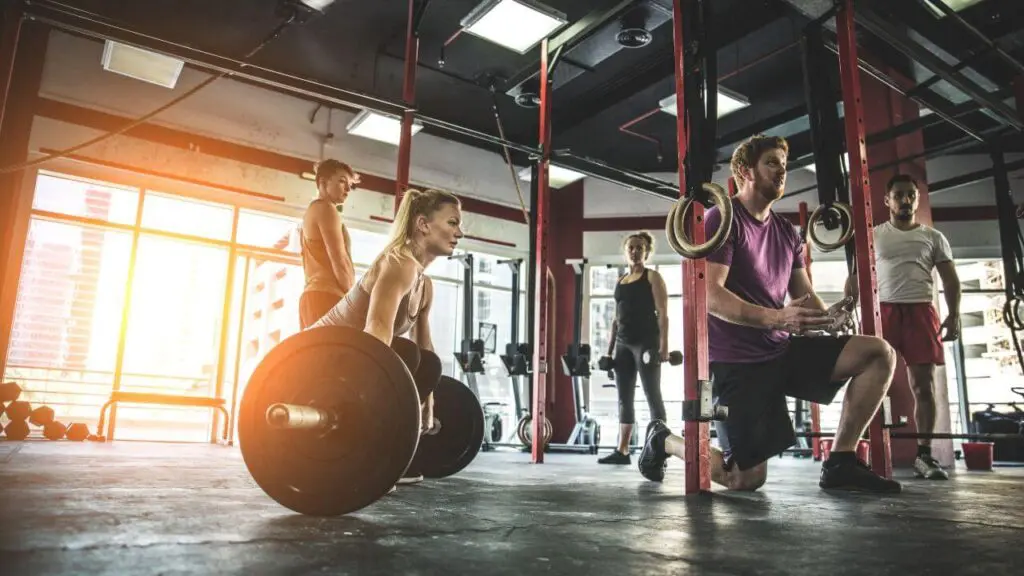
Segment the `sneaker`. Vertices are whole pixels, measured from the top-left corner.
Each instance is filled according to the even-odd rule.
[[[424,479],[423,475],[411,475],[405,476],[399,479],[398,484],[403,485],[420,483]]]
[[[949,478],[948,474],[931,455],[918,455],[914,463],[915,477],[933,480],[946,480]]]
[[[631,464],[631,458],[629,454],[623,454],[616,449],[610,454],[598,460],[598,464],[604,464],[627,465]]]
[[[649,427],[649,432],[638,460],[638,466],[642,475],[649,480],[657,482],[663,481],[665,475],[666,461],[668,456],[665,450],[665,440],[671,432],[665,423],[659,420],[653,422]]]
[[[825,489],[882,493],[899,493],[903,489],[899,482],[885,478],[874,473],[865,463],[858,460],[846,460],[839,462],[827,462],[823,464],[819,484],[821,488]]]

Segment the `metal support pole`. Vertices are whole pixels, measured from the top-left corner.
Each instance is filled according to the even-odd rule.
[[[699,381],[708,378],[707,343],[707,311],[705,278],[706,260],[685,259],[683,263],[683,275],[684,379],[684,399],[690,401],[699,399]],[[684,25],[689,30],[694,29],[690,19],[698,10],[693,10],[696,0],[673,0],[674,62],[677,115],[677,155],[680,195],[687,194],[687,171],[684,167],[690,142],[687,118],[689,112],[686,100],[686,77],[690,58],[687,54],[687,37],[684,32]],[[708,423],[684,422],[685,451],[685,495],[711,490],[710,465],[710,439]],[[694,202],[690,211],[689,227],[693,242],[700,245],[706,238],[703,222],[704,207],[700,202]],[[695,108],[699,102],[689,104]],[[703,111],[693,110],[697,115]]]
[[[965,365],[965,357],[962,336],[954,342],[954,364],[958,395],[958,400],[961,424],[961,433],[968,433],[973,432],[970,428],[970,405],[967,387],[967,381]]]
[[[408,0],[408,15],[403,86],[403,100],[410,109],[414,104],[415,100],[416,71],[418,59],[419,41],[416,19],[417,0]],[[414,115],[413,111],[407,109],[402,113],[400,139],[398,155],[394,209],[396,213],[406,190],[409,186],[411,159],[412,129]]]
[[[853,0],[842,0],[836,19],[840,72],[844,105],[845,134],[850,161],[850,185],[857,264],[857,272],[861,309],[862,334],[881,336],[881,321],[879,307],[875,292],[876,276],[874,257],[872,203],[865,138],[864,114],[862,102],[855,29],[855,18]],[[869,429],[871,465],[874,472],[888,478],[892,477],[891,449],[888,429],[884,427],[880,410],[872,420]]]
[[[799,202],[798,209],[799,224],[802,236],[806,239],[806,232],[809,219],[808,206],[806,202]],[[820,431],[820,407],[817,403],[809,402],[809,409],[811,424],[811,431],[816,433]],[[805,242],[805,252],[804,256],[805,268],[808,278],[813,283],[813,277],[811,271],[811,246]],[[811,445],[812,457],[816,462],[822,459],[820,443],[816,440],[811,440]]]
[[[217,363],[215,372],[214,393],[215,398],[222,399],[224,394],[224,382],[226,370],[227,355],[230,336],[230,318],[232,299],[234,289],[237,259],[237,238],[240,215],[239,207],[235,207],[233,211],[232,227],[230,239],[231,243],[228,251],[224,295],[222,313],[221,329],[219,337]],[[218,435],[220,415],[219,410],[211,410],[212,424],[210,432],[210,444],[218,444]]]
[[[534,280],[536,297],[534,304],[535,314],[533,364],[532,448],[531,459],[532,463],[543,463],[544,455],[543,435],[546,418],[546,387],[549,368],[548,355],[548,304],[547,259],[546,255],[548,224],[549,170],[551,151],[551,85],[548,66],[549,52],[548,38],[541,41],[539,128],[539,146],[541,150],[536,177],[537,181],[535,267],[532,276]]]

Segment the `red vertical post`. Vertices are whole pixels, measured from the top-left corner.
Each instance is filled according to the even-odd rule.
[[[403,100],[407,107],[413,107],[415,100],[416,71],[418,59],[419,37],[416,28],[416,0],[408,0],[408,16],[404,74],[403,85]],[[396,214],[405,191],[409,186],[411,158],[412,128],[415,113],[410,109],[403,112],[401,123],[401,130],[398,155],[394,209]]]
[[[543,425],[546,420],[546,396],[548,372],[548,309],[547,246],[549,179],[551,120],[551,108],[548,72],[548,38],[541,41],[539,112],[539,144],[541,156],[537,173],[537,192],[535,254],[536,269],[531,272],[535,275],[535,310],[533,359],[534,375],[533,380],[532,435],[533,441],[531,459],[532,463],[544,463]]]
[[[706,263],[704,259],[684,259],[683,267],[684,395],[684,400],[698,400],[699,381],[708,379],[707,330],[707,310],[705,276]],[[691,0],[673,0],[673,7],[675,90],[676,90],[677,154],[680,194],[685,196],[687,188],[685,162],[688,149],[687,112],[685,99],[684,38],[684,4]],[[684,427],[685,449],[685,494],[691,494],[711,489],[709,440],[709,424],[698,422],[685,422]],[[688,226],[693,242],[697,244],[703,243],[706,237],[703,222],[704,207],[695,201],[691,206]]]
[[[820,408],[817,403],[809,402],[809,409],[811,421],[811,431],[814,433],[820,433]],[[800,202],[798,206],[798,211],[799,225],[802,232],[806,232],[809,219],[808,206],[806,202]],[[811,249],[805,238],[805,248],[804,259],[805,269],[809,279],[813,283],[813,277],[811,271]],[[812,437],[811,442],[812,457],[816,461],[820,461],[822,456],[821,452],[820,439],[816,437]]]
[[[851,202],[853,211],[854,237],[856,244],[857,271],[863,334],[881,336],[881,318],[876,292],[876,272],[874,258],[872,205],[865,135],[864,116],[858,63],[853,0],[843,0],[838,12],[836,24],[839,49],[839,64],[845,113],[844,117],[846,144],[850,159]],[[883,425],[880,410],[872,420],[869,429],[871,465],[873,471],[887,478],[892,478],[892,467],[889,432]]]

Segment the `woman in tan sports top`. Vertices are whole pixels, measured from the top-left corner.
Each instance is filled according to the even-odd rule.
[[[437,258],[450,256],[463,236],[460,199],[450,193],[430,189],[422,191],[411,189],[405,192],[394,222],[389,242],[375,259],[368,270],[339,302],[309,328],[316,329],[322,326],[342,326],[360,329],[390,346],[394,337],[406,334],[421,348],[434,351],[430,332],[429,317],[433,296],[432,281],[423,271]],[[424,399],[422,422],[427,425],[433,422],[433,394]]]
[[[348,164],[332,159],[328,159],[316,164],[315,170],[318,195],[307,207],[300,230],[300,242],[305,284],[299,303],[300,326],[303,330],[316,321],[336,304],[353,287],[355,276],[351,253],[351,241],[347,230],[343,225],[339,211],[351,190],[360,182],[360,178]]]

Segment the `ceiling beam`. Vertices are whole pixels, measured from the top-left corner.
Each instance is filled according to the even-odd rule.
[[[643,65],[635,67],[636,72],[632,76],[621,75],[613,80],[614,84],[608,90],[594,90],[590,98],[560,103],[556,108],[556,128],[555,135],[564,134],[600,113],[614,107],[651,88],[674,74],[674,56],[672,50],[664,50],[651,55]],[[784,15],[785,11],[773,2],[738,2],[730,13],[717,15],[713,23],[714,31],[708,36],[717,42],[719,50],[767,26]],[[671,21],[651,32],[663,30],[671,35]]]

